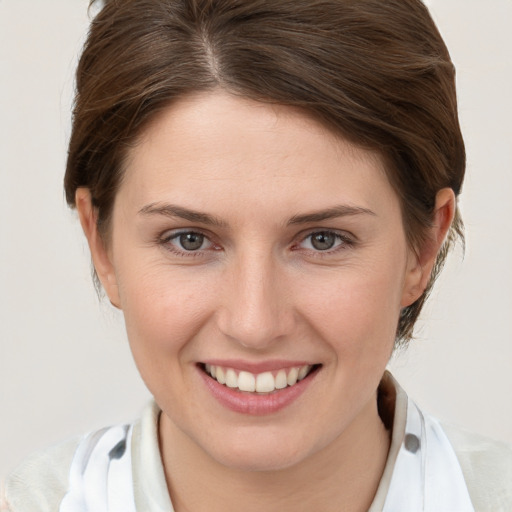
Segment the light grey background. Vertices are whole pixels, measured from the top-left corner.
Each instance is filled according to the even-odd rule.
[[[137,374],[126,343],[121,315],[96,297],[90,280],[88,251],[75,214],[66,208],[62,187],[73,84],[73,70],[88,24],[86,0],[0,0],[0,474],[4,474],[30,452],[77,434],[135,417],[149,396]],[[418,337],[409,350],[391,363],[392,370],[416,401],[433,413],[490,436],[512,442],[512,254],[511,203],[512,181],[512,60],[512,0],[430,0],[429,4],[449,47],[458,70],[460,114],[468,151],[468,175],[461,205],[467,228],[467,251],[464,259],[454,253],[419,326]]]

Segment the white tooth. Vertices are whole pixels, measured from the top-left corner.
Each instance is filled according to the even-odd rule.
[[[298,368],[293,367],[289,372],[287,378],[287,382],[289,386],[290,386],[294,385],[297,381],[298,377]]]
[[[263,372],[265,373],[258,374],[256,378],[256,392],[271,392],[275,390],[275,380],[271,372]]]
[[[280,370],[277,374],[275,378],[275,388],[278,389],[283,389],[287,387],[287,378],[285,370]]]
[[[216,378],[216,373],[217,367],[213,365],[211,365],[210,368],[210,373],[213,378]]]
[[[298,380],[301,380],[305,378],[311,368],[311,366],[307,365],[302,367],[301,367],[298,374]]]
[[[226,386],[230,387],[231,388],[237,388],[238,386],[238,379],[236,374],[234,370],[232,369],[227,369],[226,374],[226,383],[225,381]]]
[[[206,363],[205,365],[205,369],[207,373],[211,373],[211,367],[210,365]]]
[[[224,371],[221,367],[217,367],[216,370],[216,375],[215,377],[218,382],[222,384],[225,384],[226,382],[226,376]]]
[[[254,392],[256,388],[256,384],[254,375],[250,373],[245,371],[241,371],[238,376],[238,388],[242,391]],[[229,369],[228,372],[229,375]]]

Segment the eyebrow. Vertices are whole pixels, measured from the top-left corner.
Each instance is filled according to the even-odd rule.
[[[166,204],[158,203],[152,203],[141,208],[138,213],[145,215],[161,215],[172,218],[180,218],[192,222],[197,222],[202,224],[220,227],[227,227],[226,223],[218,218],[209,214],[199,212],[183,207],[165,203]]]
[[[164,203],[152,203],[140,209],[138,213],[144,215],[161,215],[172,218],[180,218],[192,222],[196,222],[217,227],[228,227],[226,222],[212,215],[196,211],[180,206]],[[360,215],[362,214],[376,216],[374,212],[366,208],[344,205],[340,205],[328,209],[312,212],[291,217],[287,224],[292,225],[302,224],[314,222],[318,222],[339,217]]]
[[[328,209],[294,216],[288,221],[288,225],[292,225],[322,221],[346,216],[367,215],[376,216],[375,212],[366,208],[346,205],[340,205]]]

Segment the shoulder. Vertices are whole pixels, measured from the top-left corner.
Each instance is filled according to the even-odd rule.
[[[159,409],[152,401],[138,420],[131,424],[116,425],[97,430],[32,455],[8,476],[0,493],[0,512],[55,512],[64,506],[66,510],[77,511],[77,503],[84,504],[87,510],[96,510],[97,506],[90,504],[108,501],[110,495],[117,496],[116,501],[125,504],[118,510],[133,510],[133,491],[137,490],[144,497],[145,492],[138,487],[151,489],[151,501],[155,501],[153,481],[148,485],[148,479],[156,477],[162,488],[160,501],[170,504],[162,465],[159,452],[157,426]],[[170,506],[161,507],[162,510],[171,510]],[[140,510],[150,509],[144,505]]]
[[[5,505],[10,512],[27,512],[31,511],[46,512],[58,510],[59,505],[68,488],[69,478],[69,471],[74,454],[81,438],[77,438],[44,450],[31,456],[9,475],[5,482]]]
[[[477,512],[490,510],[508,512],[512,509],[512,446],[506,443],[495,441],[480,435],[472,433],[448,423],[442,423],[443,429],[451,443],[461,466],[472,501]]]

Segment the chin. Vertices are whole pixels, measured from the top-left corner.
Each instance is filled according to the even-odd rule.
[[[288,469],[303,461],[304,457],[297,453],[288,453],[264,450],[253,447],[256,449],[247,449],[240,451],[229,453],[219,454],[216,458],[218,463],[231,469],[244,472],[274,472]]]
[[[226,444],[214,443],[214,448],[208,450],[210,456],[218,463],[228,468],[240,471],[255,472],[273,472],[287,469],[300,463],[309,457],[314,448],[307,446],[304,439],[294,439],[288,434],[284,436],[282,432],[278,435],[272,436],[249,432],[241,432],[240,435],[232,435]]]

